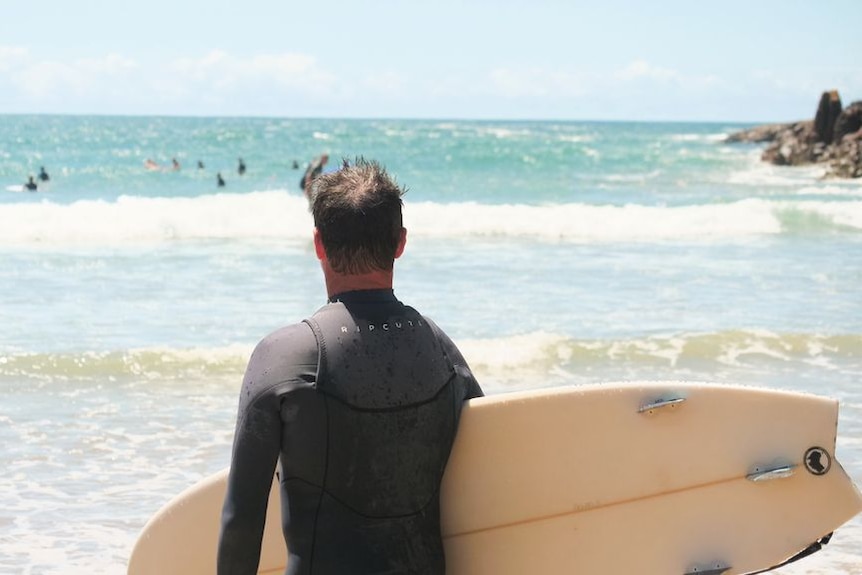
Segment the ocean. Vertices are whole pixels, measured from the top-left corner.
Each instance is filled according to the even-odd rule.
[[[396,267],[395,294],[435,320],[457,342],[488,395],[529,388],[629,380],[692,380],[765,386],[820,394],[840,400],[837,457],[859,486],[862,479],[862,181],[822,180],[823,168],[780,168],[759,162],[760,146],[723,144],[724,137],[744,124],[122,117],[0,116],[0,508],[0,572],[30,574],[123,574],[130,550],[145,521],[174,494],[228,464],[240,382],[250,350],[265,333],[308,316],[327,300],[311,241],[312,220],[298,185],[304,166],[319,153],[329,153],[331,169],[359,155],[380,161],[408,190],[404,199],[408,246]],[[862,516],[841,527],[825,550],[779,573],[856,575],[862,571]],[[51,177],[34,192],[21,191],[21,185],[43,165]],[[147,158],[169,169],[145,170]],[[248,172],[237,172],[240,157]],[[216,187],[217,172],[227,185]]]

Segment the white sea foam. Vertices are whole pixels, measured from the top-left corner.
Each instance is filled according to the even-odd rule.
[[[732,172],[725,179],[730,184],[754,187],[778,187],[782,188],[804,186],[808,186],[813,181],[819,180],[825,173],[824,165],[798,166],[794,167],[776,166],[762,162],[760,158],[762,151],[758,150],[747,154],[748,166],[744,169]]]
[[[139,348],[116,351],[87,351],[76,353],[12,353],[0,354],[0,376],[25,376],[46,379],[91,379],[129,377],[150,381],[164,381],[197,377],[215,378],[240,374],[253,350],[251,345],[233,344],[220,347],[206,348],[177,348],[155,347]]]
[[[653,170],[649,172],[630,174],[609,174],[604,179],[610,182],[643,182],[657,177],[662,174],[661,170]]]
[[[714,134],[676,134],[671,136],[670,139],[674,141],[685,142],[723,142],[728,135],[727,133],[716,133]]]
[[[510,371],[514,369],[528,368],[538,363],[569,358],[570,354],[565,345],[569,338],[564,335],[539,331],[532,333],[492,339],[468,340],[461,342],[459,346],[473,368],[488,371]]]
[[[862,181],[856,182],[854,182],[839,186],[839,185],[818,187],[803,187],[796,191],[796,195],[803,196],[822,196],[847,197],[858,197],[862,198]]]
[[[821,229],[851,231],[862,231],[862,201],[828,202],[807,201],[803,202],[775,202],[775,213],[784,223],[785,228],[794,231],[810,231]]]
[[[862,201],[828,202],[748,199],[732,203],[682,206],[600,205],[577,203],[545,205],[416,202],[405,206],[405,222],[413,235],[437,237],[511,237],[545,241],[588,242],[715,241],[802,231],[830,230],[837,231],[862,230]],[[84,200],[65,205],[49,201],[0,205],[0,245],[72,246],[79,245],[120,245],[192,240],[278,240],[307,241],[314,226],[304,198],[281,191],[267,191],[244,194],[218,194],[185,198],[154,198],[123,196],[113,202]]]
[[[862,230],[862,201],[850,203],[823,203],[817,204],[815,208],[818,213],[829,218],[836,224],[840,226],[844,226],[858,230]]]
[[[530,131],[526,129],[517,130],[508,128],[490,126],[488,127],[481,127],[477,129],[477,133],[482,136],[492,136],[498,139],[508,139],[518,137],[525,137],[530,135]]]
[[[104,245],[204,239],[308,238],[312,225],[305,199],[282,191],[269,191],[244,194],[219,194],[186,198],[151,198],[121,195],[115,202],[83,200],[67,205],[44,201],[40,203],[0,205],[0,244],[64,244]]]
[[[687,333],[604,340],[575,339],[563,334],[538,331],[506,337],[458,341],[458,345],[473,368],[493,372],[509,372],[513,370],[543,371],[550,363],[573,361],[579,365],[592,363],[660,361],[672,366],[684,361],[701,361],[737,366],[757,357],[783,362],[822,360],[837,360],[858,354],[862,348],[862,338],[858,335],[825,335],[810,333],[776,333],[766,330],[734,330],[708,333]]]
[[[456,342],[474,371],[496,379],[527,373],[532,377],[539,377],[553,367],[571,363],[582,366],[662,364],[675,367],[682,363],[701,362],[714,365],[741,366],[755,360],[766,360],[787,363],[798,362],[830,368],[862,353],[862,336],[857,334],[827,335],[812,333],[776,333],[765,330],[740,330],[700,333],[686,333],[615,339],[576,339],[566,334],[539,330],[521,334],[479,339],[463,339]],[[164,383],[194,379],[205,379],[212,382],[240,378],[253,348],[251,344],[233,344],[228,346],[184,348],[151,347],[99,352],[95,351],[60,353],[8,353],[0,356],[0,377],[31,377],[58,380],[103,381],[109,378]],[[88,412],[91,416],[118,414],[116,406],[105,402]]]
[[[549,241],[595,242],[632,241],[663,241],[675,239],[698,240],[709,240],[781,233],[781,224],[773,212],[773,206],[770,202],[758,200],[746,200],[737,203],[679,207],[668,207],[633,205],[618,206],[577,204],[531,206],[521,205],[488,205],[469,203],[450,205],[423,203],[410,205],[406,212],[415,232],[435,236],[498,236],[529,237]]]
[[[562,134],[556,137],[559,141],[573,143],[585,143],[594,141],[594,136],[588,135],[582,135]]]

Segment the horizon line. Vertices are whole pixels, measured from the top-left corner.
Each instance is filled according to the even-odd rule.
[[[325,121],[335,120],[354,121],[392,121],[469,122],[503,122],[524,123],[528,122],[545,123],[633,123],[700,124],[755,124],[759,125],[778,124],[789,124],[807,120],[803,119],[791,120],[747,120],[713,119],[709,120],[687,119],[657,119],[583,118],[501,117],[415,116],[367,116],[335,115],[331,116],[305,115],[288,116],[263,114],[226,114],[222,115],[210,114],[160,113],[115,113],[47,112],[0,112],[0,117],[20,116],[125,118],[163,118],[186,119],[250,119],[263,120],[267,119]]]

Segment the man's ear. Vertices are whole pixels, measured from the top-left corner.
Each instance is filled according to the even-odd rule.
[[[326,255],[321,235],[318,229],[315,226],[313,234],[313,238],[316,256],[321,261],[326,261]]]
[[[395,259],[399,258],[402,255],[406,245],[407,239],[407,232],[406,228],[402,227],[400,233],[398,243],[395,254]]]

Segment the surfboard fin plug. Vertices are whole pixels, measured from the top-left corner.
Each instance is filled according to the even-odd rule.
[[[687,570],[684,575],[720,575],[731,569],[731,566],[719,561],[720,562],[713,562],[694,566]]]
[[[758,482],[786,478],[792,476],[795,472],[797,466],[794,464],[779,464],[771,466],[756,466],[746,475],[746,479],[754,482]]]
[[[685,397],[673,396],[672,397],[662,398],[653,400],[644,404],[639,407],[638,412],[648,415],[652,415],[660,410],[672,410],[674,409],[685,401]]]

